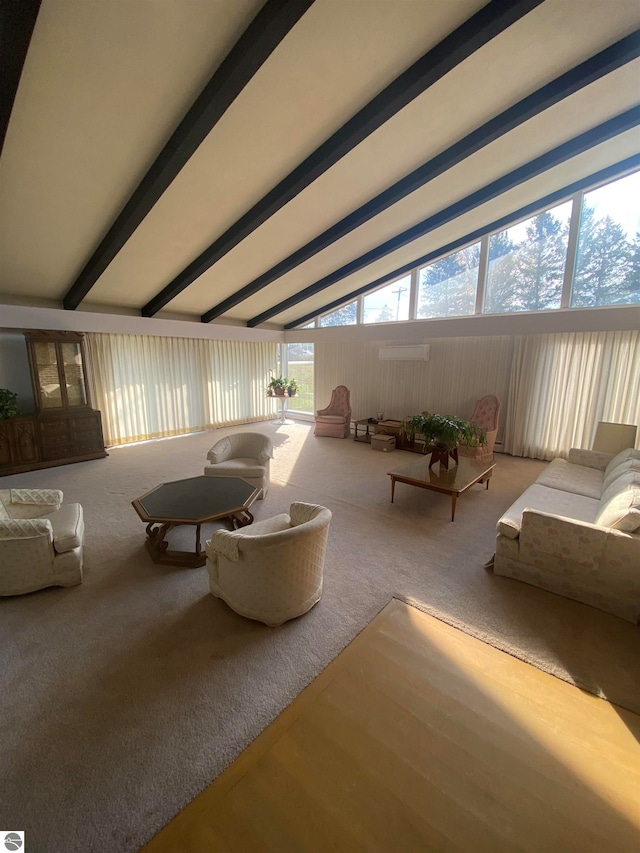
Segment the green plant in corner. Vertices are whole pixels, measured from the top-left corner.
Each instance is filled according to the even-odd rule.
[[[17,394],[7,389],[0,389],[0,420],[6,420],[19,414],[17,403]]]

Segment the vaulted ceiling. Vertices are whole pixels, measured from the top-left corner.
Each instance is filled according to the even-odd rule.
[[[273,327],[290,326],[424,256],[543,199],[640,161],[640,5],[637,0],[288,0],[41,0],[17,0],[15,19],[0,28],[0,48],[10,46],[16,59],[12,74],[3,74],[0,170],[0,302]]]

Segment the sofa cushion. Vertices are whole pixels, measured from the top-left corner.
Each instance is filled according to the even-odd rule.
[[[543,511],[547,513],[587,522],[594,523],[601,503],[593,498],[534,483],[513,503],[498,522],[497,527],[498,532],[512,539],[517,538],[520,531],[523,511],[528,508]]]
[[[606,500],[603,498],[596,520],[596,524],[616,529],[628,533],[640,532],[640,477],[636,485],[629,485],[617,492],[613,492]]]
[[[631,458],[621,463],[615,468],[614,468],[604,477],[602,487],[603,492],[621,475],[630,472],[636,474],[640,474],[640,460],[636,460]]]
[[[265,467],[258,464],[256,458],[246,457],[238,457],[228,459],[214,466],[205,466],[205,474],[210,476],[243,477],[262,478],[265,474]]]
[[[600,501],[601,506],[612,498],[618,495],[622,492],[631,487],[640,488],[640,474],[632,471],[628,471],[621,474],[612,481],[602,493]]]
[[[605,470],[605,478],[615,468],[619,466],[620,464],[629,460],[629,459],[640,460],[640,450],[636,450],[635,448],[626,448],[626,449],[617,454],[613,458],[608,464]]]
[[[603,471],[593,468],[571,463],[564,459],[555,458],[543,471],[536,480],[536,484],[596,499],[601,498],[603,478]]]

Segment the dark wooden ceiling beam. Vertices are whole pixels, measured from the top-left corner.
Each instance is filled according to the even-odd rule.
[[[640,56],[640,30],[637,30],[534,92],[472,132],[351,213],[230,296],[203,314],[201,320],[206,323],[217,318],[343,237],[463,160],[521,124],[598,79]]]
[[[246,322],[249,327],[256,326],[326,289],[341,280],[443,225],[542,173],[615,136],[640,124],[640,107],[634,107],[562,144],[521,166],[415,225],[348,263],[257,316]]]
[[[0,5],[0,155],[2,151],[17,91],[40,6],[42,0],[1,0]]]
[[[259,69],[312,4],[314,0],[268,0],[223,61],[182,120],[68,291],[63,301],[64,308],[72,310],[78,307],[101,275],[232,103]]]
[[[374,131],[453,68],[501,32],[540,4],[544,0],[492,0],[422,57],[367,104],[219,237],[160,292],[143,307],[141,312],[143,316],[152,317],[232,249]]]
[[[611,180],[617,176],[636,168],[640,168],[640,154],[637,154],[564,187],[475,230],[454,241],[440,247],[392,271],[386,275],[364,285],[310,313],[284,325],[284,329],[289,330],[301,327],[317,317],[345,305],[359,297],[375,290],[382,285],[411,272],[414,268],[426,265],[449,255],[458,250],[479,240],[486,235],[501,230],[522,219],[530,216],[543,209],[547,209],[566,200],[576,193],[599,183]]]

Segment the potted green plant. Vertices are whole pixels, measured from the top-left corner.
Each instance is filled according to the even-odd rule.
[[[434,414],[413,416],[411,420],[416,433],[422,435],[425,441],[425,453],[431,453],[431,464],[439,460],[447,468],[449,456],[458,462],[457,448],[460,444],[469,447],[477,447],[483,445],[486,441],[486,432],[476,424],[466,419],[455,416]]]
[[[294,379],[290,379],[287,384],[286,389],[288,396],[294,396],[297,394],[299,387],[297,381]]]
[[[17,394],[7,389],[0,389],[0,420],[6,420],[19,414],[17,403]]]
[[[403,418],[401,422],[399,431],[398,442],[399,447],[412,449],[415,445],[415,436],[416,432],[415,419],[413,416]]]
[[[486,440],[486,432],[471,421],[455,416],[434,414],[414,416],[412,419],[415,431],[423,435],[428,445],[439,446],[450,450],[462,444],[468,447],[476,447],[482,445]]]
[[[267,390],[269,395],[281,396],[285,396],[285,389],[287,388],[288,382],[287,378],[281,375],[272,378],[268,384]]]

